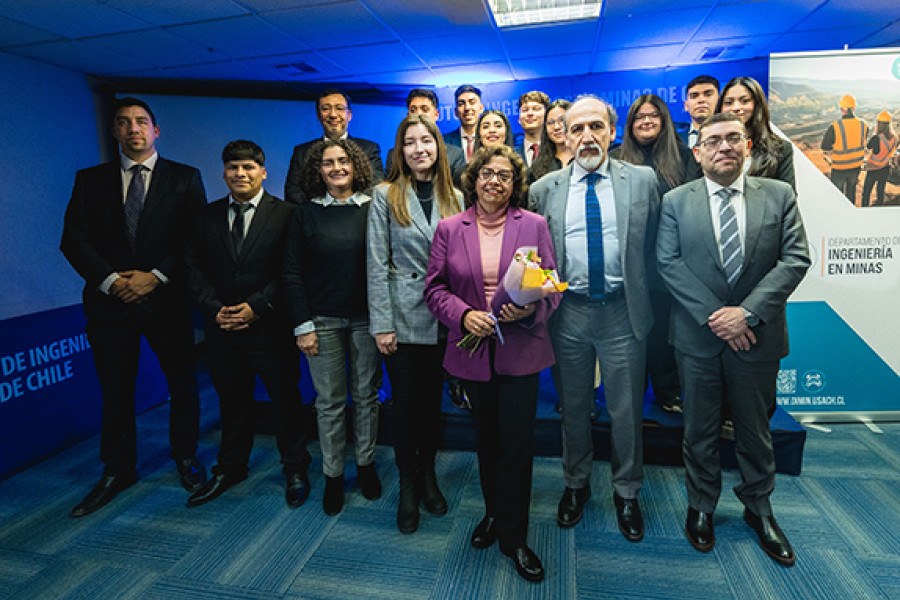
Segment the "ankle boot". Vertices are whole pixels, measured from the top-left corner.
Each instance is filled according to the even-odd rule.
[[[423,502],[427,511],[437,516],[441,516],[446,514],[448,510],[448,506],[445,498],[438,487],[434,465],[434,457],[423,461],[419,473],[421,484],[421,493]]]
[[[323,508],[325,513],[330,516],[336,515],[342,510],[344,502],[344,474],[337,477],[333,477],[325,476],[325,487],[323,495]]]
[[[365,498],[369,500],[374,500],[380,498],[382,494],[382,487],[376,469],[375,464],[373,463],[363,466],[357,466],[358,482],[362,493]]]
[[[410,534],[416,531],[419,523],[419,517],[418,500],[416,489],[415,480],[411,473],[400,472],[399,497],[397,519],[397,525],[400,532],[406,534]]]

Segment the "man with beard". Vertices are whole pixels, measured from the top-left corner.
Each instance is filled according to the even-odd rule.
[[[566,113],[566,143],[576,158],[568,167],[547,175],[530,188],[530,206],[547,218],[561,276],[569,284],[551,327],[562,392],[563,464],[566,488],[558,507],[558,525],[567,529],[582,520],[584,506],[591,495],[589,483],[594,451],[591,432],[591,412],[594,401],[594,365],[599,360],[611,424],[611,463],[614,501],[619,529],[629,541],[639,542],[644,536],[644,524],[637,498],[642,482],[642,405],[644,388],[645,340],[653,321],[646,276],[647,246],[656,223],[659,202],[654,172],[648,167],[636,166],[608,158],[607,151],[615,136],[616,113],[605,101],[592,96],[580,96]]]
[[[720,112],[707,119],[701,127],[699,140],[693,151],[705,177],[671,190],[664,198],[658,233],[659,271],[674,298],[670,333],[683,383],[685,428],[683,443],[688,509],[685,533],[693,548],[706,553],[714,546],[713,515],[721,490],[721,471],[718,452],[722,405],[728,405],[734,424],[737,460],[742,480],[733,490],[745,507],[744,519],[754,530],[764,551],[782,566],[793,566],[796,554],[773,517],[769,499],[775,484],[775,465],[768,418],[776,403],[776,382],[780,359],[788,353],[785,303],[810,266],[806,237],[793,189],[779,180],[742,176],[742,166],[751,146],[739,116]]]

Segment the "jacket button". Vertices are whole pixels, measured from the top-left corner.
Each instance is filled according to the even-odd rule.
[[[418,274],[414,272],[414,273],[411,274],[411,278],[414,279],[416,279],[418,276]]]

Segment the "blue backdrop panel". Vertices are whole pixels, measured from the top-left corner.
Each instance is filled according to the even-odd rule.
[[[0,479],[58,451],[97,433],[101,422],[101,394],[87,338],[84,333],[85,323],[81,304],[0,321],[0,466]],[[154,354],[143,342],[137,386],[136,411],[140,412],[167,399],[167,388]]]

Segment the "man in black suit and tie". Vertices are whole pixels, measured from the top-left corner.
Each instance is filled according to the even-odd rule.
[[[443,135],[444,141],[447,146],[455,146],[461,148],[464,153],[465,161],[468,162],[473,154],[476,129],[479,117],[484,109],[481,90],[473,85],[464,84],[455,89],[456,114],[460,122],[460,127]]]
[[[299,388],[299,356],[288,320],[280,283],[281,267],[285,250],[285,231],[296,207],[268,194],[262,187],[266,177],[265,156],[261,148],[251,141],[237,140],[228,144],[223,151],[224,179],[231,195],[209,204],[199,217],[186,252],[190,288],[205,317],[210,377],[219,397],[222,433],[217,465],[212,468],[213,477],[186,501],[188,507],[198,506],[218,497],[227,489],[246,478],[254,433],[254,378],[259,375],[276,409],[276,438],[286,478],[286,501],[290,507],[299,507],[309,495],[307,472],[310,456],[306,449],[309,413],[303,410]]]
[[[199,399],[193,364],[193,333],[190,302],[184,280],[184,246],[196,213],[207,203],[199,170],[160,158],[154,146],[160,131],[150,107],[140,99],[128,97],[115,101],[111,131],[122,149],[118,160],[79,171],[66,212],[60,250],[85,281],[83,301],[89,339],[103,395],[103,405],[100,458],[104,465],[104,476],[70,515],[77,518],[96,511],[137,481],[136,464],[135,386],[141,337],[146,337],[167,379],[170,396],[170,456],[175,460],[184,488],[193,493],[205,482],[206,472],[195,456],[199,429]]]
[[[352,116],[350,99],[345,93],[337,89],[330,88],[323,91],[318,95],[316,102],[317,117],[322,127],[323,136],[306,142],[294,147],[284,189],[285,200],[297,204],[309,201],[300,183],[302,166],[307,153],[315,143],[327,139],[335,140],[346,139],[354,142],[368,158],[371,165],[375,184],[383,180],[384,170],[379,145],[371,140],[349,136],[347,128]]]
[[[788,353],[785,303],[810,266],[806,235],[792,188],[779,180],[742,176],[742,167],[751,147],[744,127],[737,115],[714,114],[700,126],[698,143],[693,150],[705,177],[674,189],[664,197],[658,235],[659,271],[674,298],[670,333],[683,383],[685,425],[683,443],[688,509],[685,532],[691,546],[704,553],[714,546],[713,514],[721,491],[719,445],[722,405],[727,403],[733,421],[741,483],[733,490],[744,506],[744,520],[756,531],[761,548],[780,565],[793,566],[796,554],[773,517],[769,498],[775,485],[775,464],[768,420],[776,403],[776,382],[780,359]]]
[[[699,127],[707,117],[714,113],[718,98],[720,85],[717,79],[708,75],[700,75],[691,80],[686,87],[686,97],[684,103],[684,108],[691,118],[690,129],[682,134],[682,140],[691,150],[696,145]]]
[[[422,115],[426,116],[436,123],[440,115],[438,98],[432,90],[424,88],[414,88],[408,94],[406,102],[408,112],[407,116]],[[461,188],[460,177],[466,166],[465,155],[459,146],[446,145],[447,157],[454,183],[457,188]],[[385,173],[389,174],[392,166],[396,149],[392,148],[388,155]]]

